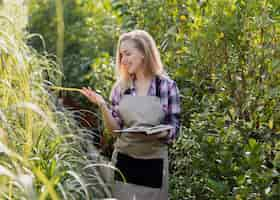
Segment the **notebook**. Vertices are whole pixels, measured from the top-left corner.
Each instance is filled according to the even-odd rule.
[[[119,130],[115,130],[112,132],[119,133],[136,133],[148,135],[158,134],[162,132],[163,131],[169,130],[173,129],[173,126],[169,125],[165,125],[161,124],[160,125],[148,127],[146,126],[137,126],[131,127],[124,129]]]

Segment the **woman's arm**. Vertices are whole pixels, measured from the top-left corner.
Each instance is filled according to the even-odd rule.
[[[175,81],[172,81],[169,87],[168,88],[168,107],[167,105],[168,111],[165,119],[165,123],[173,126],[174,127],[169,133],[166,139],[166,143],[170,143],[175,140],[179,136],[180,120],[180,114],[181,110],[180,103],[180,94],[179,90]]]
[[[118,134],[113,132],[115,130],[120,129],[120,126],[117,120],[112,116],[112,112],[111,111],[108,107],[104,99],[101,95],[98,94],[90,88],[84,88],[83,86],[81,93],[87,97],[91,102],[98,105],[101,110],[105,126],[108,130],[110,132],[115,136],[118,136]]]
[[[107,103],[103,103],[98,107],[100,107],[105,126],[110,133],[112,133],[112,135],[116,136],[120,135],[117,133],[112,132],[115,130],[119,130],[120,128],[120,126],[116,119],[112,116],[112,112],[111,111],[106,104]]]

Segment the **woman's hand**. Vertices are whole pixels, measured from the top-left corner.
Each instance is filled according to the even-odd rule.
[[[97,104],[100,108],[102,105],[106,105],[106,103],[104,99],[101,95],[98,94],[89,87],[85,88],[84,86],[81,91],[81,93],[89,99],[89,101],[90,101],[95,104]]]

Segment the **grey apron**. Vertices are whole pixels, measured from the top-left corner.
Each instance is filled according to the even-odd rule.
[[[133,137],[129,134],[121,134],[115,142],[115,149],[112,156],[112,163],[117,167],[123,169],[123,172],[127,172],[129,178],[125,183],[118,179],[115,182],[113,189],[113,197],[122,200],[168,200],[168,149],[166,144],[158,140],[148,141],[144,139]],[[124,95],[121,100],[119,106],[119,111],[126,127],[137,126],[149,126],[158,125],[163,121],[164,115],[160,102],[160,98],[155,96],[140,96]]]

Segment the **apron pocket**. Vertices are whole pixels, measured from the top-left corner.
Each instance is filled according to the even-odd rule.
[[[133,183],[133,184],[145,186],[155,188],[161,188],[162,184],[163,174],[163,159],[137,159],[124,154],[118,152],[117,157],[116,167],[122,172],[128,183]],[[120,174],[119,173],[115,173],[115,180],[122,181],[123,181]]]

